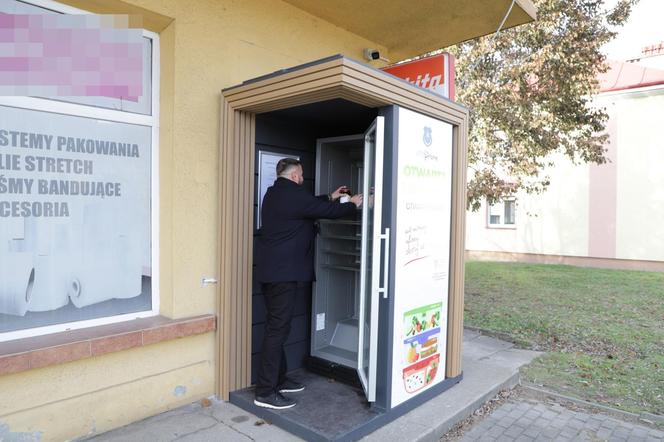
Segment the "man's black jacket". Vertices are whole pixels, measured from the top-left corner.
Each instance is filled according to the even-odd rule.
[[[340,218],[354,214],[357,210],[355,204],[350,202],[342,204],[328,201],[327,197],[314,197],[302,186],[290,180],[280,177],[268,189],[262,202],[261,215],[262,224],[257,242],[255,261],[258,282],[314,281],[314,221],[321,218],[330,219]]]

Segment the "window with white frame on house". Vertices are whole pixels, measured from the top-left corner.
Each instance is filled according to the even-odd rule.
[[[492,205],[488,205],[487,216],[487,223],[488,227],[507,228],[514,228],[516,225],[516,198],[512,197],[508,197]]]
[[[45,98],[45,94],[0,97],[0,341],[156,315],[159,311],[158,282],[158,60],[159,36],[148,31],[140,31],[142,35],[142,95],[129,99],[106,96],[61,96]],[[49,0],[3,0],[0,4],[0,14],[80,14],[84,12]]]

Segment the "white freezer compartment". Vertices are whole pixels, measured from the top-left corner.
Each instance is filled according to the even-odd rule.
[[[320,231],[316,241],[316,257],[315,264],[316,280],[313,291],[311,355],[352,368],[357,368],[358,330],[359,317],[361,246],[362,232],[361,214],[359,210],[355,219],[319,220]],[[316,164],[316,188],[318,195],[333,191],[341,185],[347,185],[354,194],[362,192],[363,182],[364,141],[362,135],[355,137],[346,137],[332,141],[319,141]]]

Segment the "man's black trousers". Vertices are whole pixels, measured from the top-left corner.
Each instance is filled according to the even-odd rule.
[[[256,386],[256,396],[263,396],[277,391],[277,387],[284,381],[287,368],[284,346],[291,328],[291,322],[296,302],[300,293],[308,284],[293,282],[277,282],[275,283],[263,283],[262,288],[266,309],[266,322]]]

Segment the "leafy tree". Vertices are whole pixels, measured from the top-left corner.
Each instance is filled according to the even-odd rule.
[[[597,74],[608,70],[600,47],[617,35],[614,28],[624,23],[638,0],[621,0],[608,10],[603,0],[534,0],[538,10],[538,17],[534,22],[460,44],[450,50],[456,57],[457,100],[470,108],[468,207],[477,210],[485,197],[491,204],[521,189],[531,192],[542,192],[550,182],[542,170],[552,164],[552,153],[562,153],[576,163],[589,162],[600,164],[606,162],[603,145],[608,138],[603,132],[608,116],[606,110],[592,106],[592,97],[598,90]]]

